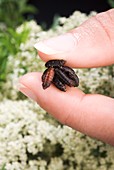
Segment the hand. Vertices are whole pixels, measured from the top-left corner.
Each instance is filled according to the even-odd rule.
[[[62,123],[71,127],[81,132],[90,136],[101,140],[107,143],[114,145],[114,99],[106,96],[95,94],[85,94],[77,88],[71,88],[66,92],[62,92],[57,89],[52,85],[47,89],[43,91],[41,80],[41,73],[33,72],[35,73],[29,73],[20,78],[20,91],[29,97],[33,99],[43,108],[49,113]],[[36,48],[38,49],[40,57],[45,61],[52,59],[63,59],[67,61],[67,65],[77,68],[87,68],[103,66],[114,64],[114,9],[101,13],[91,18],[79,27],[65,34],[36,44]]]

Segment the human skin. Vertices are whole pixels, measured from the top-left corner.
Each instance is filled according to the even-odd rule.
[[[60,91],[52,85],[47,90],[43,90],[42,86],[41,77],[42,73],[34,72],[33,73],[29,73],[21,77],[19,81],[20,84],[19,89],[22,93],[36,101],[39,105],[54,117],[63,124],[67,125],[80,132],[109,144],[114,145],[114,99],[112,98],[97,94],[84,94],[80,89],[72,87],[72,88],[67,87],[67,92],[62,92]],[[63,59],[67,61],[67,65],[74,68],[90,68],[110,65],[114,63],[114,9],[101,13],[97,14],[96,16],[89,19],[76,29],[72,30],[66,34],[43,41],[35,45],[42,60],[46,62],[51,59]]]

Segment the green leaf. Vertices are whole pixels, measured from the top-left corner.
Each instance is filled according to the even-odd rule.
[[[109,5],[113,8],[114,8],[114,0],[108,0]]]
[[[6,170],[5,167],[7,165],[4,164],[0,170]]]
[[[17,26],[21,24],[22,24],[22,23],[24,20],[24,14],[31,13],[36,13],[37,9],[32,5],[30,5],[26,2],[28,2],[28,0],[0,0],[0,22],[1,22],[5,23],[7,27],[15,28]]]
[[[13,55],[14,56],[19,52],[21,43],[25,43],[29,35],[30,30],[27,27],[26,29],[26,24],[25,27],[22,32],[18,33],[16,30],[11,28],[10,28],[6,30],[8,31],[0,32],[0,80],[3,81],[6,79],[7,71],[7,63],[9,55]]]

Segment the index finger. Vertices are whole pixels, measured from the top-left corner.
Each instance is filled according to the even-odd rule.
[[[94,17],[91,18],[82,24],[82,25],[66,34],[43,41],[36,44],[35,45],[36,48],[41,58],[45,61],[52,59],[63,59],[67,61],[69,66],[80,68],[96,67],[109,65],[114,64],[114,13],[114,9],[98,14]]]

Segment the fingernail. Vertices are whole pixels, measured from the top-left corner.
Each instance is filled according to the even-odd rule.
[[[18,90],[24,94],[26,96],[31,99],[35,101],[37,101],[37,98],[33,91],[24,85],[20,83],[17,85]]]
[[[67,33],[53,38],[51,38],[47,40],[45,40],[34,45],[34,46],[37,50],[49,55],[57,54],[60,53],[67,52],[73,49],[77,42],[76,37],[71,33]]]

